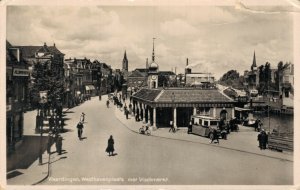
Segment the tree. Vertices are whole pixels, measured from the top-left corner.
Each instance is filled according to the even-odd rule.
[[[62,99],[62,98],[64,91],[64,82],[60,77],[60,76],[56,71],[51,69],[51,62],[50,60],[43,63],[39,62],[37,62],[34,66],[34,67],[32,75],[34,79],[34,82],[31,95],[31,102],[33,107],[38,107],[40,98],[40,94],[39,96],[40,91],[47,91],[48,99],[47,105],[45,106],[53,108],[57,107],[59,102],[57,102],[58,99]]]
[[[237,88],[243,88],[243,81],[244,81],[236,70],[230,70],[224,74],[219,80],[219,83],[226,86],[233,86]]]

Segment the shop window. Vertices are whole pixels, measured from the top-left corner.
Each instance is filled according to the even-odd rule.
[[[206,108],[197,108],[196,113],[202,115],[206,115],[206,116],[210,115],[210,108],[208,107],[204,107]]]

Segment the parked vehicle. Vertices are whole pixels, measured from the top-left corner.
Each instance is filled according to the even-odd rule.
[[[217,130],[218,138],[221,136],[221,132],[218,126],[219,124],[219,119],[218,119],[211,117],[198,115],[194,115],[191,117],[192,123],[192,132],[190,133],[196,134],[202,136],[208,137],[211,139],[215,138],[214,137],[213,130],[215,129]]]
[[[235,108],[235,115],[238,122],[238,123],[244,125],[242,126],[254,127],[256,119],[253,116],[253,111],[252,109],[244,108],[235,107],[234,110]]]

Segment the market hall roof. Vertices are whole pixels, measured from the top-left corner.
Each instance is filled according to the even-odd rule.
[[[139,91],[133,95],[133,98],[138,99],[142,101],[156,103],[233,103],[234,101],[224,95],[216,89],[208,89],[186,88],[177,88],[155,89],[148,89],[144,88]]]
[[[158,97],[157,102],[172,102],[173,99],[175,103],[176,102],[185,103],[197,102],[201,103],[203,102],[207,103],[224,102],[233,102],[233,101],[225,96],[216,89],[195,89],[197,88],[192,89],[188,89],[182,88],[183,89],[176,88],[178,89],[165,89],[162,94]]]
[[[133,95],[134,98],[145,101],[149,102],[153,102],[157,96],[161,93],[162,90],[160,89],[150,89],[144,88],[140,90],[134,94]]]

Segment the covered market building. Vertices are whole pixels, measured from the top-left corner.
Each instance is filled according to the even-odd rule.
[[[145,123],[149,123],[153,128],[162,127],[170,127],[170,121],[173,121],[174,128],[181,127],[187,127],[190,120],[191,116],[197,114],[226,119],[230,119],[234,117],[234,105],[235,101],[223,94],[217,89],[208,89],[186,88],[144,88],[132,95],[133,113],[141,120]]]

